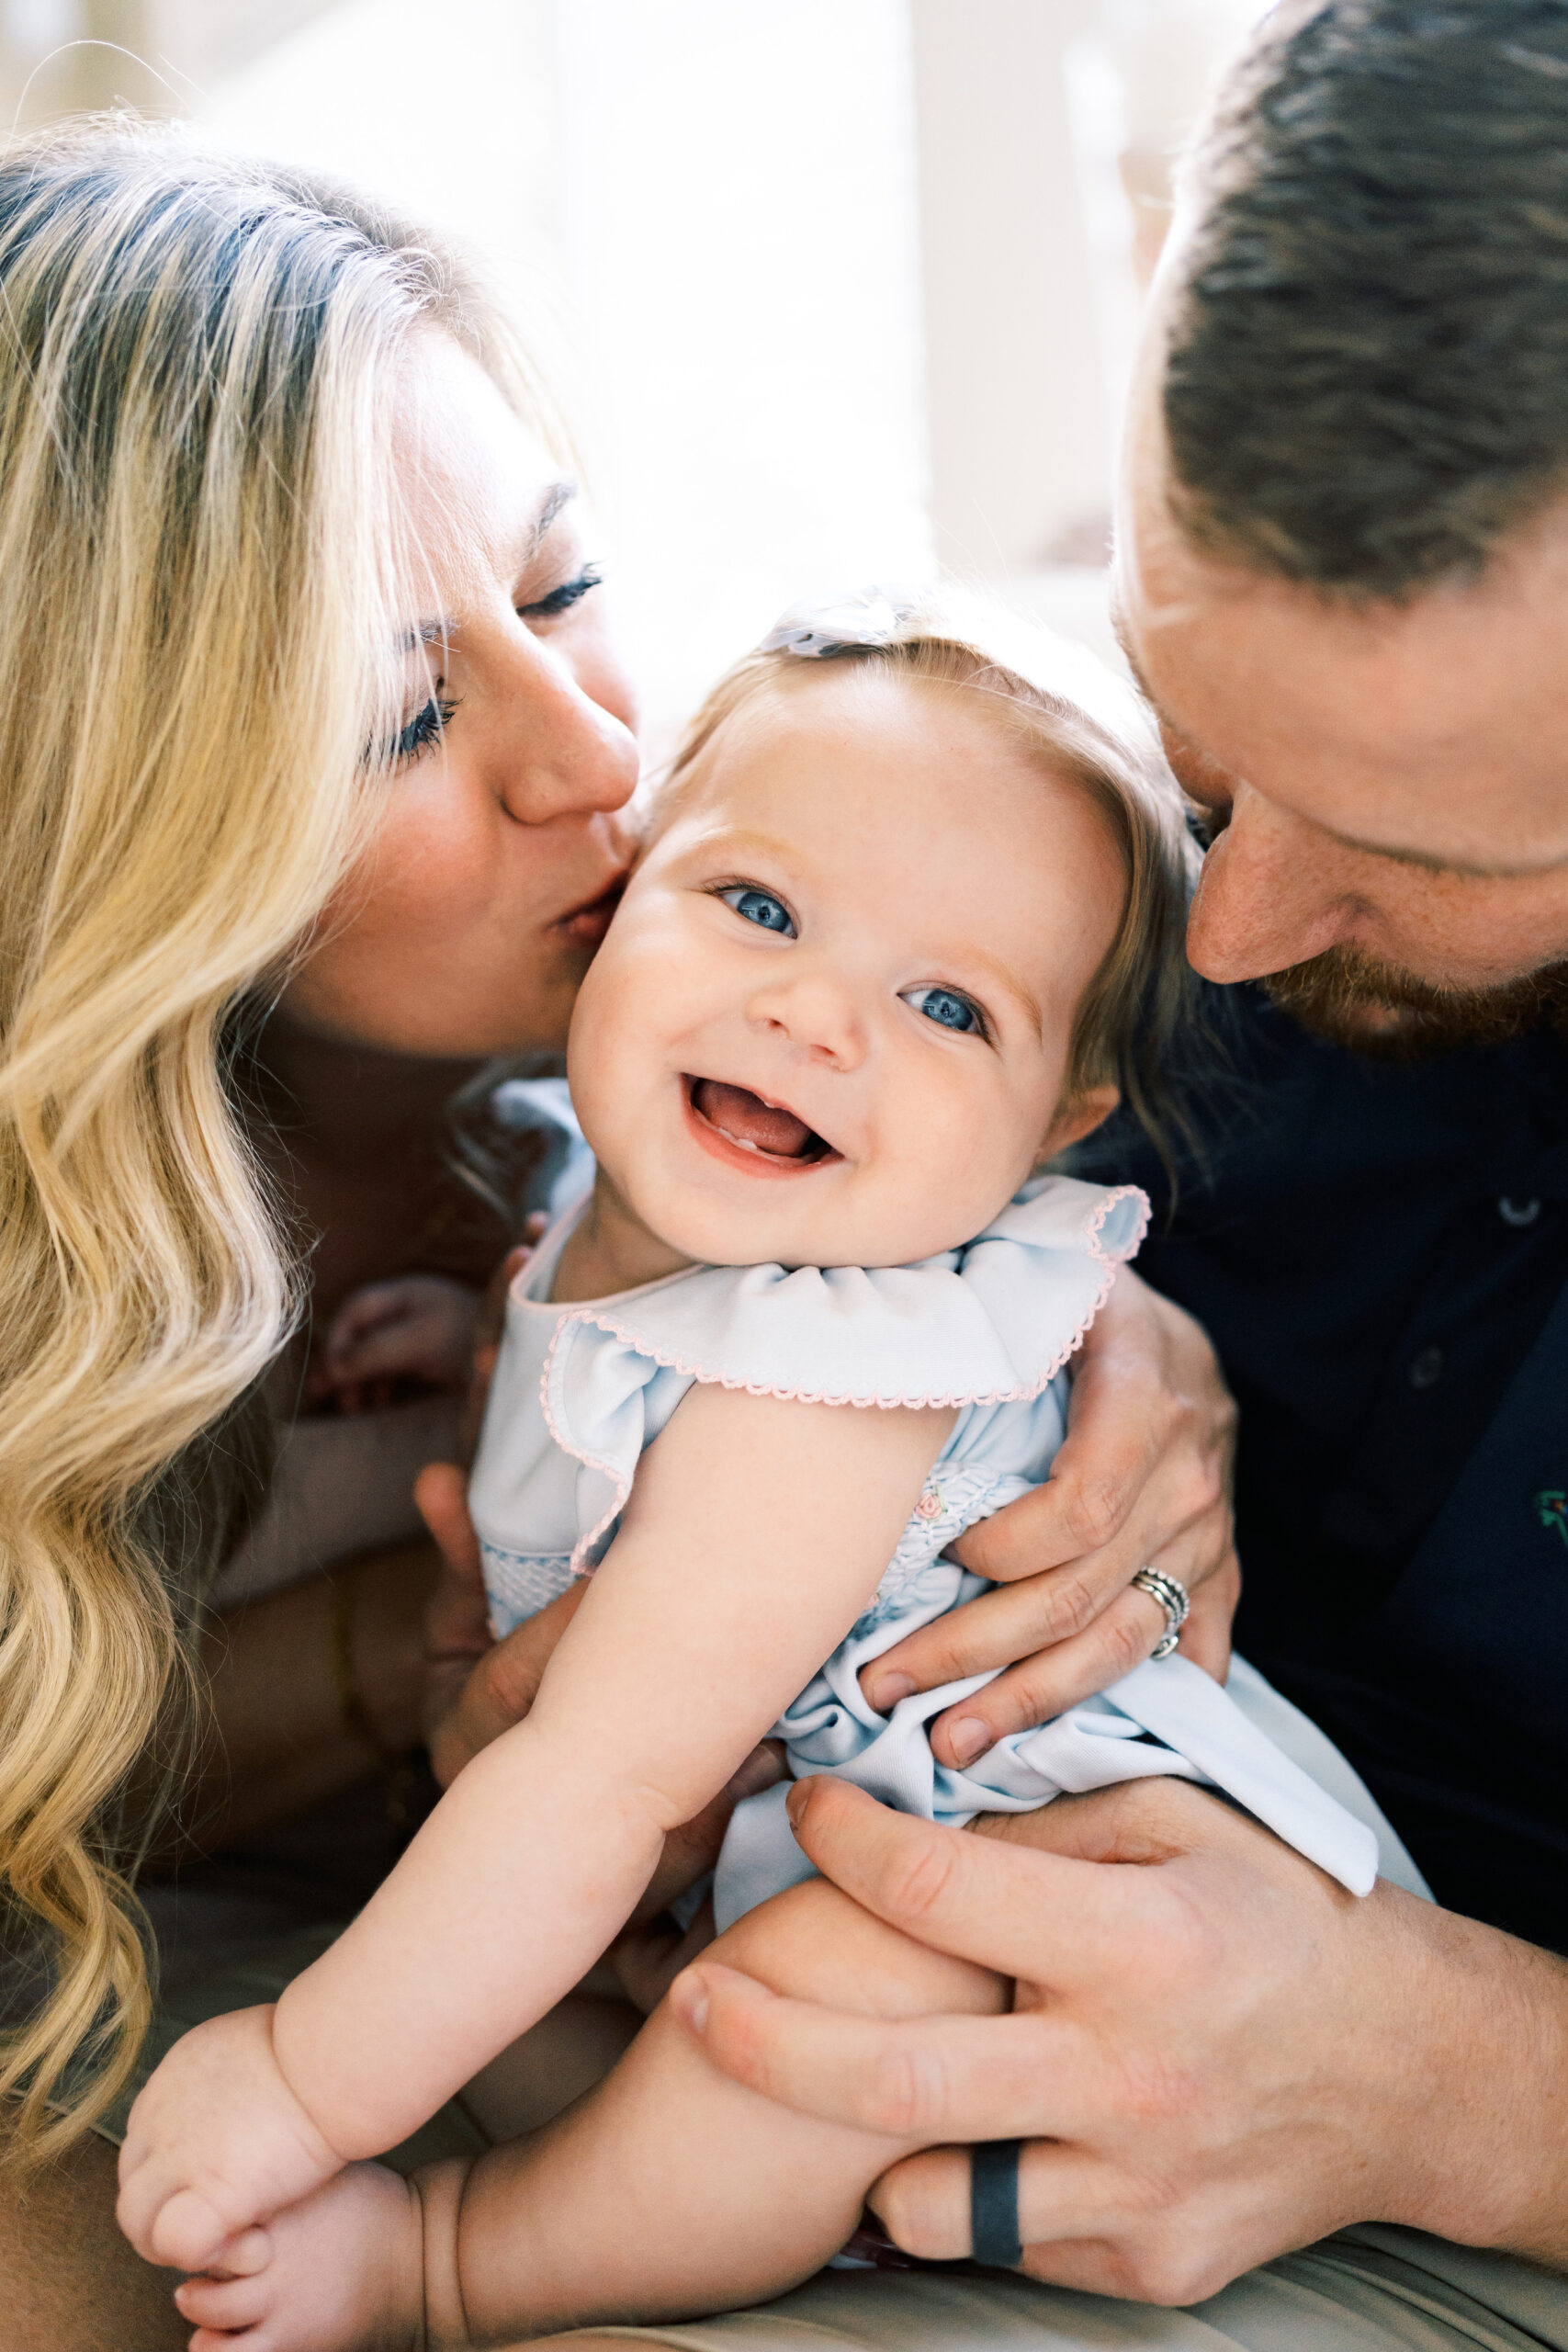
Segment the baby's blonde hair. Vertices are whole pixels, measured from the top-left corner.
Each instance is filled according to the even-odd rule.
[[[1065,1085],[1068,1103],[1108,1083],[1115,1086],[1170,1170],[1176,1138],[1187,1140],[1180,1091],[1172,1079],[1172,1048],[1190,1010],[1191,978],[1183,946],[1187,911],[1199,862],[1179,789],[1166,763],[1151,717],[1136,694],[1086,649],[958,591],[899,598],[896,628],[885,644],[849,644],[808,657],[785,650],[750,652],[723,676],[697,712],[672,758],[661,793],[672,807],[716,732],[761,695],[830,664],[931,684],[955,691],[1021,748],[1077,784],[1099,813],[1120,854],[1126,879],[1125,901],[1112,944],[1083,994],[1075,1018]]]
[[[0,1947],[39,1965],[46,1995],[0,2041],[6,2158],[29,2161],[62,2144],[100,2113],[127,2078],[149,2011],[126,1793],[175,1693],[197,1597],[263,1467],[253,1391],[297,1315],[300,1287],[234,1101],[237,1010],[269,991],[320,918],[362,843],[399,669],[394,579],[402,507],[392,458],[392,400],[412,335],[432,326],[451,334],[526,403],[484,309],[446,254],[378,208],[294,173],[208,154],[176,133],[116,119],[73,124],[0,150]]]

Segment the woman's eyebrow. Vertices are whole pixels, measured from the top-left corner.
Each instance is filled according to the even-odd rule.
[[[515,550],[514,564],[517,570],[525,569],[537,555],[553,525],[564,508],[578,495],[579,486],[575,481],[562,477],[548,484],[542,494],[534,516],[523,532]]]
[[[405,628],[396,639],[396,651],[400,655],[406,655],[417,650],[439,644],[444,645],[457,633],[460,624],[446,616],[440,616],[421,619]]]

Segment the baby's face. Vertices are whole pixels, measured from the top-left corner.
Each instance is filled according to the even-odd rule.
[[[804,667],[721,727],[637,874],[582,988],[570,1033],[570,1067],[574,1102],[606,1182],[646,1227],[689,1259],[722,1263],[896,1265],[957,1246],[995,1216],[1066,1124],[1057,1120],[1075,1011],[1111,942],[1125,891],[1121,859],[1085,793],[942,688],[844,667]]]

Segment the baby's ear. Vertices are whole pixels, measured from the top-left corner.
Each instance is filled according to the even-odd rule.
[[[1107,1083],[1085,1091],[1067,1099],[1059,1105],[1041,1148],[1036,1165],[1043,1165],[1103,1124],[1120,1103],[1120,1091],[1114,1084]]]

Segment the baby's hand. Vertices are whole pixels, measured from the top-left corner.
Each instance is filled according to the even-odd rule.
[[[119,2164],[118,2223],[140,2255],[149,2261],[192,2271],[209,2267],[236,2236],[333,2177],[344,2165],[283,2077],[272,2047],[273,2008],[268,2005],[225,2015],[201,2024],[180,2039],[161,2064],[133,2105]]]
[[[415,1379],[436,1390],[461,1395],[468,1389],[482,1295],[469,1283],[418,1273],[368,1285],[354,1293],[337,1311],[310,1384],[312,1397],[334,1396],[343,1412],[361,1412],[389,1401],[398,1379]]]

